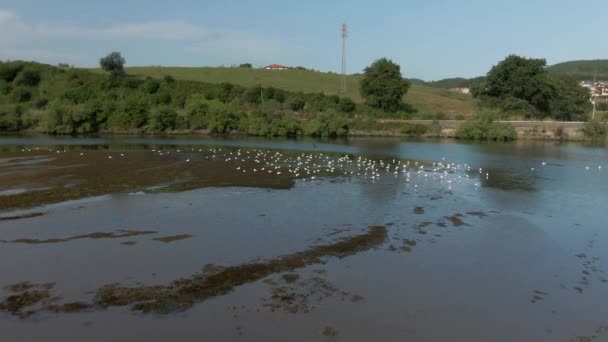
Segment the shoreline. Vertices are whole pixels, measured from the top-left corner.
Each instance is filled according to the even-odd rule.
[[[388,137],[442,139],[451,139],[465,141],[471,141],[455,138],[458,127],[467,120],[412,120],[390,119],[378,119],[375,123],[388,125],[384,128],[376,129],[366,129],[352,128],[341,138],[356,137]],[[496,121],[512,125],[517,134],[517,140],[553,141],[574,142],[595,142],[583,134],[585,122],[535,121]],[[0,136],[32,135],[66,137],[99,136],[140,136],[144,137],[155,136],[163,137],[193,135],[216,137],[258,137],[263,138],[264,136],[251,135],[240,131],[232,131],[222,134],[214,133],[207,129],[198,129],[196,130],[177,130],[161,132],[148,132],[141,130],[105,131],[89,134],[50,134],[32,130],[26,130],[14,132],[0,132]],[[427,133],[419,134],[402,133],[401,128],[405,125],[420,125],[430,127]],[[301,135],[285,137],[290,138],[299,137],[322,138],[313,136]],[[603,141],[594,141],[599,144]]]

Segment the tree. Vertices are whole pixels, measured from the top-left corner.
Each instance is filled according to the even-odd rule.
[[[578,84],[573,78],[567,77],[552,78],[548,73],[545,59],[526,58],[515,55],[510,55],[491,69],[487,75],[486,81],[472,92],[475,97],[479,97],[486,106],[497,107],[508,112],[522,112],[530,116],[541,118],[549,116],[555,119],[567,121],[584,119],[586,113],[589,109],[589,92]]]
[[[402,105],[402,98],[410,87],[410,82],[403,78],[400,71],[400,66],[387,58],[381,58],[373,63],[364,70],[364,77],[361,83],[360,90],[361,94],[366,100],[366,102],[369,106],[381,109],[386,112],[394,112],[400,109]]]
[[[252,68],[252,64],[250,63],[242,63],[244,64],[240,64],[239,67],[240,68]]]
[[[124,65],[126,62],[124,58],[122,57],[120,52],[115,51],[100,59],[100,65],[102,69],[108,72],[113,76],[120,76],[124,74]]]
[[[527,104],[539,112],[534,114],[537,116],[545,116],[550,114],[550,105],[551,101],[556,95],[556,91],[554,83],[550,79],[546,67],[546,59],[540,59],[526,58],[515,55],[510,55],[496,65],[488,72],[486,80],[481,86],[479,90],[474,92],[474,95],[480,97],[487,97],[496,101],[492,102],[502,107],[507,110],[525,108]]]
[[[565,121],[586,121],[586,114],[591,108],[590,97],[591,95],[589,90],[580,86],[576,80],[570,76],[566,76],[564,75],[555,80],[555,84],[558,95],[551,102],[551,114],[554,119]]]

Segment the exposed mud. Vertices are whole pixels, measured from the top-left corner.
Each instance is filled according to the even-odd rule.
[[[7,216],[0,217],[0,222],[5,221],[9,221],[22,219],[31,218],[37,217],[45,215],[45,213],[39,212],[33,212],[35,213],[30,213],[21,215]]]
[[[37,284],[33,284],[29,282],[22,282],[4,287],[4,290],[12,293],[0,303],[0,310],[5,311],[20,318],[27,318],[42,307],[49,304],[52,301],[50,291],[54,287],[54,283]]]
[[[462,214],[461,214],[458,213],[453,215],[444,217],[446,219],[452,223],[452,225],[456,227],[466,225],[468,226],[468,224],[463,221],[462,218]]]
[[[418,206],[414,208],[414,213],[417,214],[424,214],[425,212],[425,211],[424,207],[422,207]]]
[[[126,230],[118,230],[115,232],[97,232],[89,234],[79,235],[66,238],[43,239],[45,240],[36,239],[22,238],[10,241],[0,240],[0,242],[5,243],[12,243],[35,244],[43,244],[62,243],[74,240],[85,239],[116,239],[135,236],[157,234],[157,231],[148,231]]]
[[[176,280],[167,285],[131,287],[123,287],[118,284],[109,284],[97,289],[92,303],[85,303],[81,302],[58,305],[47,304],[29,311],[27,315],[42,310],[54,312],[72,312],[94,308],[105,308],[113,306],[133,305],[132,310],[145,312],[168,313],[188,309],[198,302],[231,292],[235,287],[260,280],[272,274],[287,272],[313,264],[323,263],[325,258],[332,257],[343,258],[372,248],[380,245],[387,239],[387,229],[383,226],[371,226],[367,232],[349,237],[327,245],[313,246],[307,250],[265,261],[226,267],[215,267],[207,265],[202,272],[186,278]],[[16,315],[23,315],[23,307],[30,307],[51,297],[47,290],[41,289],[32,290],[34,285],[27,283],[19,283],[6,289],[21,290],[20,295],[7,297],[1,305],[0,309]]]
[[[183,234],[179,235],[171,236],[154,238],[151,240],[154,240],[166,243],[170,243],[176,241],[187,239],[192,237],[192,235],[186,234]]]

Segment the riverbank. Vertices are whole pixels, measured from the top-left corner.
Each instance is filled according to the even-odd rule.
[[[467,120],[414,120],[378,119],[368,127],[351,127],[346,136],[351,137],[412,137],[456,139],[456,133],[458,129]],[[532,121],[498,121],[512,126],[517,134],[517,139],[528,140],[563,141],[589,141],[590,139],[584,134],[585,122]],[[179,129],[163,132],[147,132],[140,129],[130,129],[126,130],[98,131],[99,136],[115,135],[126,136],[173,136],[193,135],[214,136],[226,136],[237,137],[252,136],[245,132],[234,130],[220,134],[208,129]],[[46,133],[33,130],[25,130],[16,134],[37,135]]]
[[[508,124],[512,126],[517,134],[517,139],[546,140],[575,141],[581,141],[588,140],[584,133],[585,122],[534,121],[522,121],[496,121],[498,122]],[[403,127],[422,126],[427,127],[426,132],[421,136],[448,138],[455,138],[458,128],[467,120],[409,120],[387,119],[380,119],[376,121],[383,126],[379,129],[357,129],[349,131],[349,136],[411,136],[412,134],[403,133]]]

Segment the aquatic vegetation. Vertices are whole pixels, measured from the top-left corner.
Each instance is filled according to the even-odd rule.
[[[101,307],[133,305],[135,311],[165,313],[187,309],[197,302],[202,301],[208,298],[229,293],[236,287],[243,284],[260,280],[271,274],[290,271],[313,264],[322,262],[322,258],[331,257],[342,258],[371,248],[384,242],[386,238],[386,228],[382,226],[373,226],[367,233],[353,236],[329,245],[316,246],[304,251],[262,262],[244,264],[236,266],[229,266],[210,274],[202,273],[196,274],[191,277],[177,280],[167,285],[132,287],[122,287],[117,284],[110,284],[98,289],[95,298],[95,303]]]
[[[4,289],[12,294],[4,299],[0,304],[0,310],[8,312],[21,318],[27,318],[36,311],[32,308],[36,305],[47,302],[51,299],[50,290],[54,287],[54,283],[34,284],[26,282],[19,283],[7,286]]]
[[[0,221],[9,221],[22,219],[29,218],[37,217],[45,215],[43,214],[45,213],[35,212],[34,213],[30,213],[19,215],[10,216],[6,216],[0,217]]]
[[[231,292],[235,287],[260,280],[276,273],[288,272],[314,264],[321,263],[328,257],[343,258],[375,247],[383,243],[387,237],[387,229],[383,226],[372,226],[364,233],[348,237],[331,244],[315,246],[303,251],[269,260],[225,267],[206,266],[203,271],[190,277],[176,280],[166,285],[124,287],[117,284],[108,284],[97,289],[92,303],[77,302],[62,304],[51,302],[46,303],[36,310],[33,306],[50,298],[48,290],[52,287],[40,287],[27,283],[14,284],[6,289],[19,293],[5,299],[0,305],[0,309],[16,315],[23,315],[26,307],[32,307],[28,315],[37,311],[66,312],[74,312],[95,308],[132,305],[133,310],[145,312],[168,313],[188,309],[198,302]],[[285,281],[297,281],[296,275],[286,275]]]
[[[192,237],[192,235],[188,234],[182,234],[178,235],[170,236],[154,238],[151,240],[154,240],[166,243],[170,243],[176,241],[187,239]]]
[[[115,232],[98,232],[87,234],[74,236],[66,238],[62,238],[46,239],[42,240],[38,239],[22,238],[10,241],[0,240],[0,242],[5,243],[13,243],[36,244],[40,244],[61,243],[70,241],[74,240],[85,239],[116,239],[135,236],[157,234],[159,231],[148,231],[126,230],[118,230]]]
[[[451,222],[453,226],[458,226],[469,225],[463,221],[462,218],[463,215],[459,213],[457,213],[450,216],[445,216],[444,218]]]

